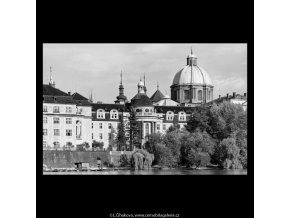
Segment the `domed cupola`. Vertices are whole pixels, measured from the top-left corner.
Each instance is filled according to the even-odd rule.
[[[192,49],[191,52],[187,57],[187,64],[180,70],[175,74],[171,87],[171,94],[172,100],[182,103],[198,104],[207,102],[213,100],[213,85],[210,77],[206,71],[201,67],[197,65],[197,56],[193,54]]]
[[[153,106],[152,102],[148,96],[146,94],[144,88],[145,87],[143,81],[140,80],[138,84],[138,92],[131,100],[131,102],[133,107],[146,106]]]

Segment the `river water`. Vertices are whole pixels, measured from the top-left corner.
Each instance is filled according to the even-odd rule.
[[[163,170],[153,169],[151,170],[140,170],[136,171],[132,170],[109,170],[103,171],[75,172],[43,172],[44,175],[247,175],[247,170],[222,170],[218,169],[196,170]]]

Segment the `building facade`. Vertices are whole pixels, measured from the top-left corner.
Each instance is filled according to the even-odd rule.
[[[119,94],[116,98],[115,103],[103,104],[105,103],[93,103],[92,96],[88,99],[77,93],[72,94],[63,92],[55,87],[55,83],[51,77],[48,85],[43,85],[43,149],[76,149],[77,145],[85,143],[89,145],[88,149],[92,149],[92,142],[100,142],[104,144],[104,149],[116,149],[114,141],[117,135],[119,125],[123,123],[128,147],[125,148],[132,150],[136,146],[142,147],[150,135],[156,133],[164,134],[172,125],[177,124],[182,129],[198,107],[220,102],[226,99],[234,103],[242,104],[245,109],[246,105],[246,94],[243,96],[234,94],[230,96],[213,100],[213,85],[209,76],[205,70],[197,65],[197,57],[191,53],[187,58],[187,65],[175,74],[171,88],[171,98],[167,95],[163,95],[159,89],[158,85],[155,93],[150,97],[148,97],[145,82],[140,80],[137,85],[136,95],[129,101],[125,95],[122,80],[122,72],[119,88]]]

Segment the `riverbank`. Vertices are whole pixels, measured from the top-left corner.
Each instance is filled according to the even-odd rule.
[[[49,172],[43,172],[43,175],[247,175],[247,170],[228,170],[230,169],[224,170],[219,169],[212,170],[214,169],[200,170],[180,170],[174,169],[164,170],[166,169],[160,170],[153,169],[149,170],[118,170],[113,170],[109,169],[111,170],[95,171],[79,171]]]

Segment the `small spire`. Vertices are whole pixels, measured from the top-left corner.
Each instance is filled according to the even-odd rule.
[[[121,86],[122,84],[122,69],[121,71]]]
[[[145,85],[145,72],[144,74],[144,87]]]
[[[157,90],[159,90],[159,82],[157,82]]]
[[[142,76],[140,76],[140,81],[142,81]]]
[[[53,87],[55,87],[55,82],[53,81],[52,74],[52,69],[50,65],[50,78],[49,85]]]
[[[89,101],[92,103],[93,103],[93,100],[92,89],[91,90]]]
[[[192,47],[191,48],[191,56],[193,54]]]

